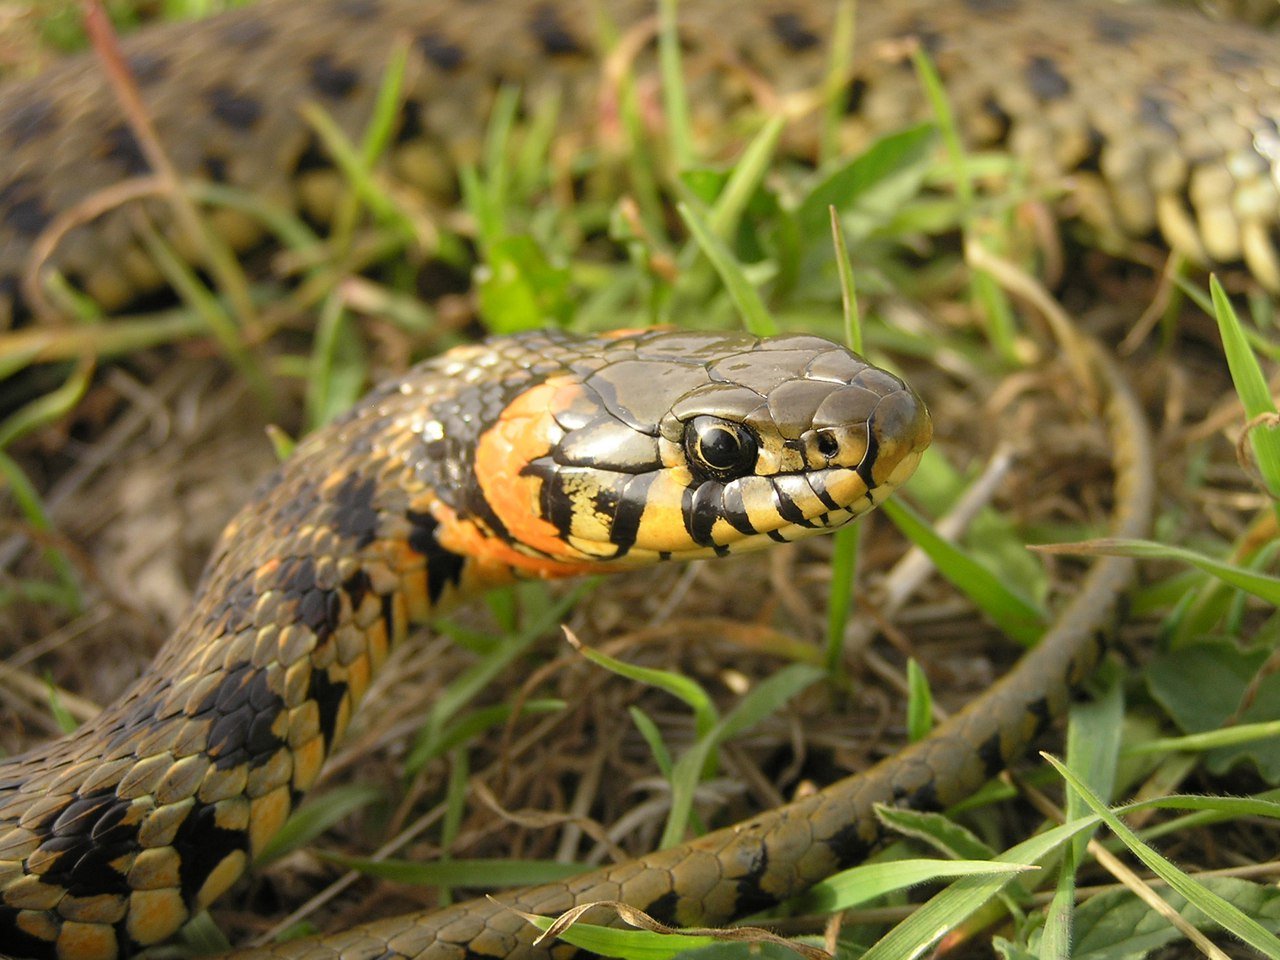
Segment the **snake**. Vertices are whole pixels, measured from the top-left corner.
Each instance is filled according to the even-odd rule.
[[[1060,210],[1087,228],[1096,244],[1121,253],[1153,239],[1197,263],[1242,263],[1263,288],[1280,292],[1280,111],[1277,42],[1266,33],[1172,9],[1142,9],[1081,0],[899,0],[860,5],[847,75],[839,75],[840,151],[852,154],[874,136],[930,114],[911,65],[907,40],[929,51],[944,81],[958,128],[975,150],[995,146],[1019,157],[1033,186],[1061,198]],[[499,88],[518,87],[526,113],[555,109],[566,155],[593,149],[591,132],[609,125],[608,85],[600,81],[608,38],[653,23],[652,0],[557,0],[420,3],[413,0],[314,0],[302,16],[296,1],[268,0],[194,24],[164,24],[128,38],[123,55],[172,165],[184,177],[248,191],[267,207],[323,220],[332,215],[341,181],[325,161],[327,147],[297,107],[312,101],[352,140],[364,131],[395,43],[410,45],[401,119],[386,161],[396,177],[442,208],[457,200],[457,171],[481,157],[488,117]],[[42,270],[55,269],[111,311],[162,283],[128,206],[64,226],[58,218],[121,181],[150,173],[149,161],[94,60],[80,56],[0,89],[0,312],[17,322],[31,313]],[[713,156],[754,111],[789,110],[784,150],[804,160],[816,157],[823,124],[813,93],[829,89],[836,4],[827,0],[767,0],[747,6],[727,0],[689,0],[679,5],[680,40],[687,47],[689,127]],[[243,211],[222,205],[209,214],[224,242],[243,250],[263,240],[264,224]],[[57,226],[55,249],[33,259],[35,240]],[[171,230],[178,251],[195,257],[188,230]],[[164,222],[167,205],[152,204],[154,215]]]
[[[439,606],[514,576],[566,575],[731,552],[829,530],[865,511],[907,478],[929,437],[928,414],[903,382],[820,338],[635,331],[586,340],[552,332],[489,340],[426,362],[307,439],[226,529],[185,618],[137,685],[70,737],[0,764],[0,944],[16,957],[111,960],[163,939],[232,884],[300,800],[386,653]],[[1011,0],[907,0],[860,10],[852,69],[840,86],[842,150],[925,110],[903,43],[920,43],[937,61],[966,139],[1020,156],[1036,183],[1064,192],[1059,207],[1104,245],[1124,250],[1153,240],[1197,262],[1239,263],[1262,288],[1277,290],[1277,44],[1263,33],[1174,11]],[[250,190],[269,203],[322,220],[333,211],[335,175],[297,105],[318,101],[348,135],[359,135],[393,44],[406,41],[412,60],[389,166],[443,209],[455,200],[457,171],[478,157],[496,89],[514,83],[528,109],[554,101],[571,146],[599,115],[604,31],[589,30],[603,7],[615,27],[651,28],[650,3],[316,0],[306,5],[269,0],[192,25],[152,27],[125,41],[126,60],[175,167],[185,176]],[[748,821],[643,858],[484,901],[237,954],[237,958],[563,957],[570,948],[541,946],[511,907],[546,914],[593,900],[623,900],[678,925],[718,923],[781,901],[869,853],[883,838],[876,803],[935,809],[957,801],[1019,755],[1093,667],[1133,568],[1125,559],[1096,560],[1040,645],[982,697],[923,740],[866,772]],[[134,301],[161,282],[126,209],[61,223],[62,216],[103,189],[149,172],[149,163],[90,60],[73,58],[0,89],[0,293],[14,322],[39,312],[32,290],[52,267],[109,310]],[[681,39],[689,47],[692,129],[723,137],[757,110],[801,103],[828,80],[834,4],[802,0],[751,5],[689,0],[679,6]],[[1124,378],[1099,347],[1083,345],[1098,385],[1115,468],[1112,533],[1145,534],[1154,500],[1145,419]],[[811,96],[785,132],[785,150],[801,159],[815,157],[819,126]],[[215,228],[237,250],[262,242],[262,226],[239,211],[213,210]],[[56,227],[58,244],[37,254],[40,239]]]

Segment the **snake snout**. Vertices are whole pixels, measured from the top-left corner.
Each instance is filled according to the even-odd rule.
[[[905,481],[914,470],[921,456],[932,440],[932,422],[925,404],[913,390],[904,384],[901,388],[883,397],[867,421],[869,442],[867,458],[859,470],[871,488],[886,486],[892,489]]]

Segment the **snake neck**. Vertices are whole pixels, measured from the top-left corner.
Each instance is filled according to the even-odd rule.
[[[1096,2],[897,0],[860,7],[849,76],[840,83],[840,147],[844,155],[913,119],[932,117],[909,62],[912,44],[925,45],[946,80],[958,127],[973,148],[1005,147],[1022,158],[1033,182],[1054,192],[1071,183],[1071,210],[1111,249],[1124,250],[1154,234],[1198,262],[1243,260],[1265,286],[1280,290],[1274,62],[1274,38],[1170,10],[1149,11]],[[313,0],[305,18],[289,0],[271,0],[200,25],[177,24],[129,38],[124,50],[173,166],[185,177],[250,191],[273,205],[327,223],[347,189],[298,104],[315,101],[349,139],[361,141],[396,42],[411,40],[403,109],[386,165],[431,206],[456,200],[458,167],[479,160],[494,99],[501,85],[518,88],[528,115],[560,114],[557,155],[619,150],[618,86],[599,63],[635,54],[632,72],[645,77],[652,66],[653,4],[647,0],[495,4],[423,3],[418,0]],[[126,205],[83,223],[54,224],[59,215],[123,180],[152,172],[95,62],[81,56],[34,79],[0,87],[0,313],[21,321],[34,309],[28,275],[37,239],[54,226],[68,226],[46,262],[112,310],[163,283]],[[829,89],[836,4],[815,2],[739,3],[734,0],[696,0],[679,8],[691,129],[715,156],[754,113],[788,111],[784,151],[812,159],[823,130],[822,90]],[[222,206],[212,211],[212,224],[231,246],[244,250],[269,239],[259,219]],[[183,255],[199,259],[199,249],[175,228],[173,240]],[[165,203],[148,202],[148,212],[172,228]],[[613,51],[604,36],[625,36]]]
[[[438,544],[435,491],[469,483],[454,449],[501,398],[469,383],[466,368],[445,379],[429,363],[381,389],[341,420],[307,438],[230,523],[203,574],[195,603],[148,671],[112,706],[63,740],[0,765],[0,944],[21,956],[111,958],[164,938],[233,883],[277,831],[315,779],[382,662],[410,629],[458,598],[511,576],[511,570],[492,564],[479,568]],[[448,416],[450,443],[437,442],[430,424]]]

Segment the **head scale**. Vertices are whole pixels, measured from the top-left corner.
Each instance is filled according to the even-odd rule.
[[[834,530],[872,508],[910,475],[931,438],[931,423],[923,404],[902,381],[838,345],[813,336],[789,335],[762,339],[739,333],[651,331],[598,341],[598,349],[515,398],[498,425],[481,438],[476,461],[493,486],[484,493],[511,539],[507,546],[531,559],[525,569],[546,575],[581,572],[584,562],[602,561],[633,565],[663,559],[721,555]]]

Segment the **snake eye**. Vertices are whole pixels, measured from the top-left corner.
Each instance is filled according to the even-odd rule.
[[[710,416],[699,416],[690,421],[685,432],[685,448],[689,463],[695,470],[717,480],[726,481],[746,475],[754,469],[757,457],[757,442],[753,434],[743,425]]]

